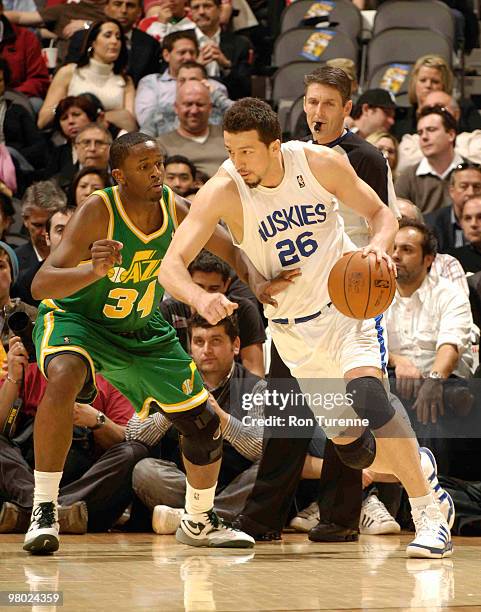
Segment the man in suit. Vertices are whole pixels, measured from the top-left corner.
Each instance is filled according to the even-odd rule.
[[[234,33],[222,32],[220,26],[221,0],[192,0],[190,6],[193,20],[196,25],[195,31],[200,51],[197,61],[206,67],[209,77],[217,78],[226,85],[231,99],[238,99],[250,95],[251,60],[252,50],[248,39]]]
[[[20,298],[24,302],[37,307],[39,302],[32,298],[30,287],[34,276],[50,252],[50,247],[47,243],[46,235],[48,221],[52,214],[65,207],[66,197],[54,181],[40,181],[31,185],[25,192],[22,202],[22,218],[29,235],[29,242],[17,248],[15,252],[19,266],[19,275],[11,289],[11,296]]]
[[[459,223],[465,202],[470,198],[481,195],[481,166],[469,162],[465,162],[457,166],[452,172],[450,177],[449,192],[452,201],[451,205],[443,208],[430,214],[425,217],[426,222],[435,232],[438,242],[438,251],[442,253],[464,246],[467,243],[461,227]]]
[[[142,12],[141,0],[108,0],[104,8],[105,16],[117,20],[121,25],[127,40],[128,52],[128,73],[132,78],[136,86],[140,79],[146,75],[159,72],[160,64],[160,45],[154,38],[134,27]],[[70,41],[65,63],[76,62],[80,57],[84,38],[85,30],[81,29],[74,34]]]

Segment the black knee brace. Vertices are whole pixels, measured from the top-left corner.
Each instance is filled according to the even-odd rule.
[[[347,393],[351,394],[353,402],[353,409],[360,418],[368,419],[370,430],[376,430],[383,426],[391,420],[396,412],[389,401],[386,391],[381,381],[374,377],[367,376],[354,379],[349,381],[346,386]]]
[[[361,436],[352,443],[344,445],[338,444],[334,444],[334,447],[339,457],[344,464],[352,468],[361,470],[370,466],[374,461],[376,453],[376,441],[374,436],[370,430],[365,430]]]
[[[181,445],[183,454],[188,461],[196,465],[207,465],[213,463],[222,457],[222,437],[219,418],[207,401],[199,406],[191,410],[180,413],[165,413],[182,436],[182,440]]]

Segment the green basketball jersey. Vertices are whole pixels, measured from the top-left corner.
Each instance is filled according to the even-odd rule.
[[[69,297],[54,300],[54,304],[69,312],[77,313],[104,326],[112,331],[125,332],[135,331],[145,326],[155,312],[165,289],[156,281],[160,264],[170,244],[177,222],[176,218],[174,193],[164,185],[162,198],[159,203],[163,214],[162,228],[147,236],[131,222],[120,200],[119,190],[117,186],[93,192],[102,199],[109,212],[110,217],[107,238],[123,242],[121,265],[111,269],[107,275]],[[53,300],[45,300],[46,306]],[[91,262],[83,262],[78,265],[84,265]]]

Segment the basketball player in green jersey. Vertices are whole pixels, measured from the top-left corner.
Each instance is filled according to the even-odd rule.
[[[164,291],[157,280],[158,269],[177,225],[177,212],[183,218],[188,211],[163,184],[163,158],[157,143],[141,133],[130,133],[119,138],[112,144],[110,156],[112,174],[119,186],[94,192],[67,225],[61,242],[39,271],[32,285],[32,293],[36,299],[42,299],[34,332],[38,364],[48,381],[46,392],[37,410],[34,432],[35,460],[35,486],[31,524],[25,538],[24,549],[37,555],[57,551],[59,544],[56,502],[65,459],[71,443],[74,401],[90,402],[95,395],[95,373],[100,372],[129,399],[140,414],[147,416],[152,405],[163,411],[181,433],[183,454],[187,477],[185,513],[176,537],[180,542],[195,546],[222,547],[252,547],[253,538],[222,523],[212,508],[222,448],[219,419],[208,403],[208,395],[192,360],[181,347],[174,330],[162,317],[157,307]],[[227,235],[220,229],[207,246],[232,265],[236,265],[236,254]],[[226,298],[212,298],[211,309],[222,311],[235,309]],[[238,263],[237,270],[245,279],[248,275],[246,264]]]

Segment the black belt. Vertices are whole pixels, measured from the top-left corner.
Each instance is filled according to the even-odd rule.
[[[288,324],[291,322],[295,324],[298,324],[306,322],[316,318],[322,314],[328,307],[329,309],[333,302],[329,302],[325,307],[313,314],[301,317],[297,317],[293,319],[285,318],[281,318],[271,319],[272,323],[284,324]]]

